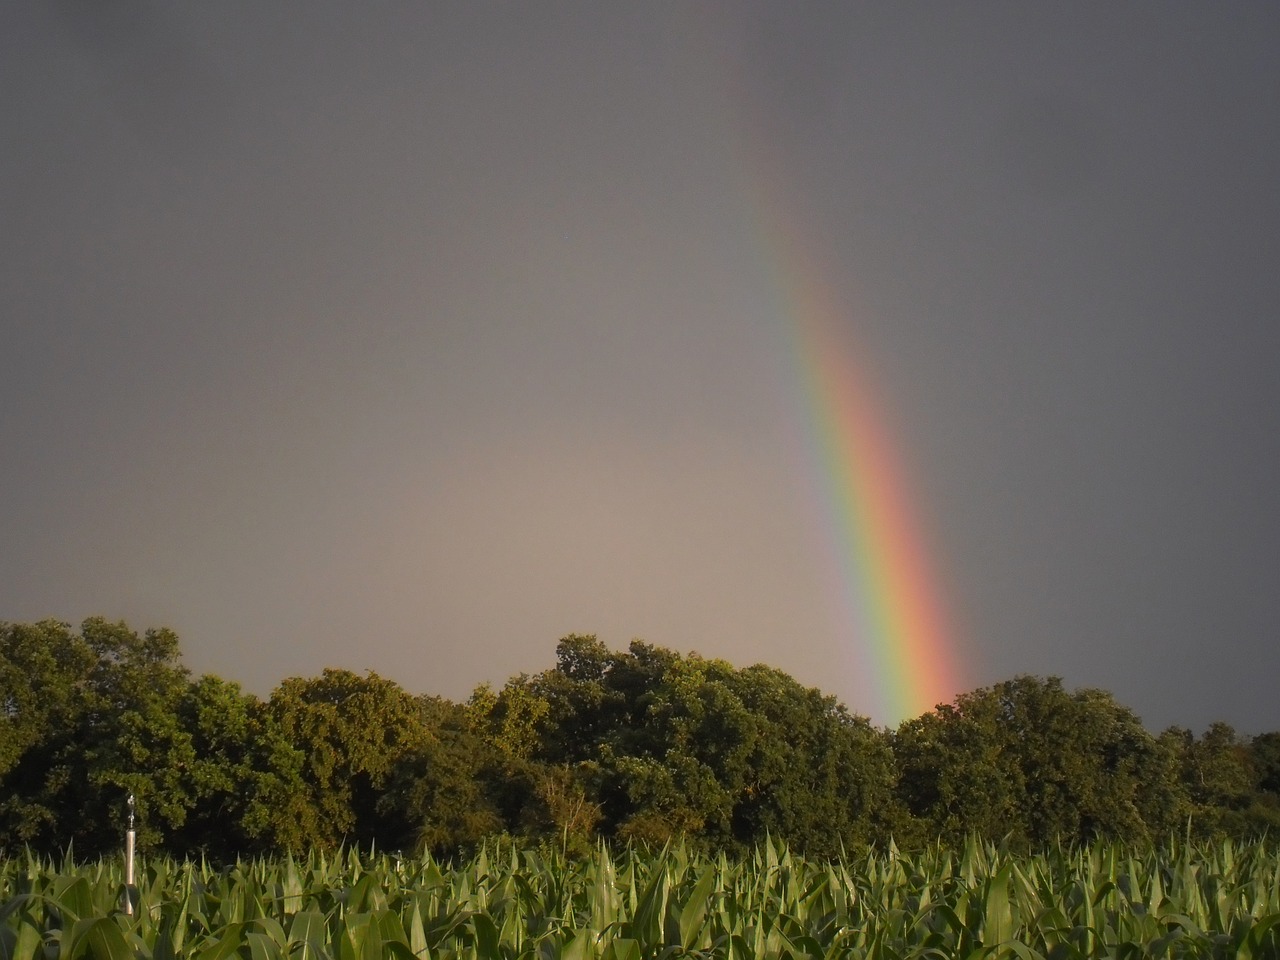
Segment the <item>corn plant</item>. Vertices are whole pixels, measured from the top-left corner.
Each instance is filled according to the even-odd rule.
[[[960,851],[937,845],[911,855],[891,848],[833,861],[805,861],[777,843],[765,843],[745,859],[700,855],[678,844],[656,852],[600,846],[591,857],[571,859],[555,853],[491,846],[461,865],[348,851],[338,855],[245,861],[221,869],[197,861],[150,860],[138,874],[136,913],[124,915],[123,871],[117,862],[58,863],[29,856],[0,861],[0,960],[168,959],[351,960],[390,957],[405,960],[667,960],[678,957],[771,960],[790,957],[1069,960],[1083,958],[1280,958],[1280,855],[1267,843],[1134,850],[1106,844],[1022,856],[973,840]]]

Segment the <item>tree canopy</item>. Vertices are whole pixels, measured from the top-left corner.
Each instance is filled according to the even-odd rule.
[[[1176,728],[1154,735],[1104,690],[1067,690],[1059,679],[1023,676],[966,694],[893,730],[878,729],[831,697],[765,665],[742,667],[637,641],[615,652],[593,636],[571,635],[558,641],[553,668],[514,677],[497,689],[482,684],[464,703],[409,692],[378,674],[325,669],[316,677],[286,679],[263,700],[216,676],[193,677],[181,662],[178,637],[166,628],[137,633],[126,625],[91,617],[77,629],[58,621],[0,624],[0,847],[94,855],[115,848],[123,831],[126,795],[137,796],[139,843],[146,848],[229,859],[239,855],[351,845],[451,853],[497,833],[582,848],[601,840],[659,843],[677,836],[708,849],[742,850],[770,835],[818,857],[891,841],[906,846],[978,835],[1027,847],[1106,838],[1153,842],[1176,833],[1241,837],[1280,826],[1280,732],[1245,738],[1221,723],[1198,735]]]

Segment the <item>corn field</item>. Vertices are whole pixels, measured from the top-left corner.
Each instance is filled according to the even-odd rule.
[[[0,957],[21,960],[149,958],[343,960],[382,958],[437,960],[640,960],[644,958],[974,958],[1280,958],[1280,857],[1270,844],[1181,845],[1171,851],[1134,851],[1110,844],[1022,856],[973,841],[962,851],[937,846],[913,855],[891,849],[833,862],[809,861],[769,843],[745,859],[698,855],[679,845],[656,852],[600,848],[586,858],[492,846],[461,865],[359,853],[243,862],[219,870],[197,862],[156,859],[140,863],[133,914],[121,910],[127,899],[120,862],[54,864],[31,856],[0,861]]]

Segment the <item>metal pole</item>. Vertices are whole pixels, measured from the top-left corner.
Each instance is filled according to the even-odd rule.
[[[135,876],[134,872],[135,830],[134,826],[135,812],[135,799],[133,794],[129,794],[127,801],[128,812],[127,827],[125,838],[125,898],[124,911],[126,915],[134,914],[133,895]]]

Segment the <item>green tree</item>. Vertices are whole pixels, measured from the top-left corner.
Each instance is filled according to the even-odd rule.
[[[384,812],[392,813],[412,829],[403,846],[445,856],[474,848],[483,838],[506,829],[497,799],[505,782],[505,761],[497,748],[474,729],[468,708],[441,698],[425,697],[419,699],[429,735],[417,749],[406,753],[397,764],[379,802]]]
[[[1005,755],[1006,744],[1000,734],[1000,713],[995,697],[962,694],[953,705],[946,705],[901,724],[893,740],[898,777],[898,797],[908,814],[919,822],[910,833],[959,842],[969,833],[998,838],[1011,830],[1026,830],[1020,822],[1026,787],[1020,767]]]
[[[1250,743],[1250,751],[1252,763],[1256,775],[1257,789],[1262,792],[1273,795],[1280,799],[1280,732],[1267,732],[1254,737]]]
[[[124,800],[131,793],[137,797],[139,844],[158,845],[183,824],[194,799],[188,774],[196,756],[191,739],[177,712],[189,682],[188,671],[180,664],[177,636],[168,629],[151,629],[140,635],[123,624],[92,617],[84,621],[77,636],[67,624],[49,620],[33,626],[4,626],[5,698],[15,735],[5,753],[8,766],[2,783],[9,799],[0,808],[6,843],[25,843],[42,850],[64,849],[73,841],[78,852],[93,854],[118,845],[125,821]],[[13,678],[25,676],[32,690],[23,692]]]
[[[1190,800],[1188,828],[1193,835],[1214,838],[1227,836],[1243,838],[1278,824],[1273,808],[1261,794],[1259,773],[1254,763],[1259,752],[1227,723],[1218,722],[1213,724],[1198,738],[1185,729],[1173,728],[1166,735],[1181,747],[1181,766],[1182,782]]]
[[[500,692],[494,692],[487,683],[476,688],[468,702],[468,713],[472,728],[504,756],[514,762],[530,760],[540,749],[550,708],[547,700],[524,673],[508,680]]]
[[[43,850],[46,843],[62,834],[62,847],[70,838],[71,821],[58,798],[59,786],[73,775],[53,764],[77,725],[82,711],[81,695],[97,659],[89,645],[64,622],[49,620],[34,624],[0,623],[0,761],[0,843],[9,847],[29,844]]]
[[[266,747],[263,727],[262,704],[257,698],[242,691],[238,684],[212,676],[204,676],[188,686],[177,707],[180,722],[191,738],[194,758],[185,771],[193,803],[184,824],[169,837],[166,845],[177,855],[191,855],[198,851],[217,860],[230,860],[238,855],[269,852],[251,828],[254,804],[264,802],[260,792],[279,775],[271,770],[272,751]]]
[[[756,720],[757,734],[746,763],[749,775],[735,805],[733,835],[740,844],[755,844],[768,835],[778,837],[811,854],[832,855],[870,843],[887,832],[890,822],[895,774],[889,740],[863,717],[851,714],[835,698],[803,686],[781,671],[758,665],[734,672],[732,684],[744,706]]]
[[[1102,690],[1065,691],[1059,678],[1020,677],[958,697],[954,703],[901,725],[893,743],[900,773],[898,789],[901,802],[927,832],[955,842],[971,831],[990,838],[1009,838],[1020,844],[1042,845],[1057,840],[1089,841],[1101,837],[1141,840],[1168,829],[1180,809],[1176,767],[1168,749],[1144,730],[1138,718]]]
[[[344,842],[367,845],[375,841],[396,849],[408,844],[418,825],[404,822],[401,811],[377,801],[398,766],[431,742],[423,702],[402,690],[398,685],[371,672],[363,677],[346,670],[326,669],[319,678],[284,680],[264,706],[260,744],[270,753],[269,778],[258,784],[258,796],[250,817],[250,829],[280,849],[299,850],[314,847],[333,847]]]
[[[769,833],[786,836],[795,847],[818,852],[837,852],[841,844],[865,843],[875,831],[873,823],[891,798],[892,773],[887,742],[862,718],[852,717],[830,697],[803,687],[782,672],[761,665],[740,670],[723,661],[683,655],[634,640],[626,652],[612,652],[593,636],[571,635],[558,643],[556,669],[518,679],[492,701],[491,717],[535,717],[534,722],[502,727],[506,741],[527,744],[520,756],[541,765],[535,791],[554,812],[546,819],[567,834],[571,822],[582,835],[590,822],[612,836],[659,842],[679,834],[712,846],[744,847]]]

